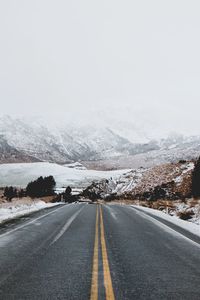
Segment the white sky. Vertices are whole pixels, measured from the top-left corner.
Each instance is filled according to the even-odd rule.
[[[86,111],[100,109],[110,111],[114,105],[116,114],[121,120],[134,117],[135,108],[140,108],[141,119],[143,109],[152,113],[154,119],[161,120],[175,129],[181,129],[189,132],[198,131],[199,127],[197,124],[200,105],[200,4],[199,0],[170,0],[166,1],[156,0],[48,0],[0,0],[0,95],[1,113],[6,114],[41,114],[46,111],[51,114],[65,112],[74,116],[74,111],[78,108],[79,116]],[[128,113],[120,115],[122,107]]]

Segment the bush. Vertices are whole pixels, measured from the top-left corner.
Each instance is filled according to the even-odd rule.
[[[184,164],[188,161],[184,160],[179,160],[180,165],[181,164]]]
[[[183,211],[178,213],[177,215],[178,215],[180,219],[184,220],[188,220],[191,219],[194,214],[195,213],[191,210],[186,210],[188,211]]]
[[[62,193],[61,193],[57,195],[56,195],[51,202],[52,203],[61,202],[62,200]]]
[[[7,200],[11,201],[13,199],[11,198],[17,197],[17,189],[11,186],[10,187],[6,187],[4,191],[4,198],[5,196]]]
[[[26,196],[26,191],[23,189],[19,189],[18,192],[18,197],[21,198]]]

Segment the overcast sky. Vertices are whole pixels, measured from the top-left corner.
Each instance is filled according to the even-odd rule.
[[[34,114],[67,112],[74,116],[74,111],[78,108],[79,112],[99,109],[109,111],[115,105],[115,113],[123,119],[134,117],[134,110],[139,111],[142,119],[142,110],[154,112],[154,117],[165,122],[191,132],[199,126],[197,123],[200,106],[200,4],[199,0],[170,0],[166,1],[156,0],[48,0],[0,0],[0,91],[1,113]],[[120,115],[121,109],[127,112]]]

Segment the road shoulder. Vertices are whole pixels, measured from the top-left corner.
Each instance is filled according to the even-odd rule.
[[[153,210],[155,209],[146,208],[138,206],[133,206],[132,204],[131,208],[152,218],[156,220],[174,230],[192,241],[197,243],[200,244],[200,226],[193,224],[189,223],[188,221],[178,220],[171,216],[169,216],[159,211]]]

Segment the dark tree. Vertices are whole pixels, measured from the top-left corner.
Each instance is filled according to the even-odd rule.
[[[49,177],[45,177],[43,180],[43,182],[44,194],[48,196],[49,195],[53,195],[54,193],[54,191],[56,184],[55,180],[53,176],[47,176]]]
[[[66,203],[67,202],[71,202],[72,200],[72,190],[70,186],[68,186],[65,191],[63,196]]]
[[[200,197],[200,158],[199,158],[196,163],[192,174],[192,194],[194,198],[196,198]]]
[[[53,176],[49,176],[47,177],[40,177],[36,180],[32,182],[31,182],[27,185],[26,190],[27,195],[34,198],[34,197],[38,197],[49,196],[54,195],[54,191],[56,184],[55,180]]]

